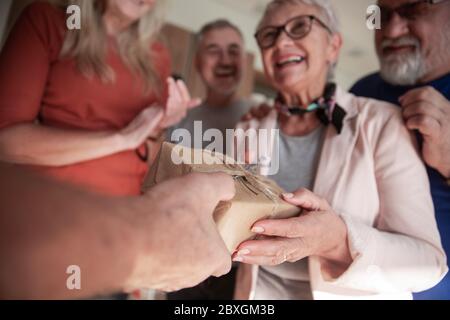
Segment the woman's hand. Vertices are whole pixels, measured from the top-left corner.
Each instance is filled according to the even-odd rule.
[[[175,81],[173,78],[168,78],[169,97],[165,109],[155,105],[148,108],[143,111],[125,128],[119,133],[126,150],[130,150],[135,149],[142,145],[148,138],[152,138],[157,139],[163,130],[181,121],[186,115],[188,110],[197,106],[201,103],[201,99],[192,99],[186,86],[182,80]]]
[[[126,128],[122,129],[119,135],[125,150],[133,150],[138,148],[153,134],[157,131],[162,120],[164,115],[164,111],[160,108],[155,106],[146,109],[141,112]]]
[[[251,230],[260,235],[261,239],[243,242],[233,257],[235,261],[250,264],[275,266],[287,262],[295,262],[309,256],[318,256],[323,258],[322,269],[332,277],[336,277],[348,268],[352,261],[347,241],[347,228],[343,220],[335,213],[326,200],[322,199],[306,189],[302,189],[292,194],[287,194],[283,196],[286,201],[303,209],[303,213],[300,217],[280,220],[266,220],[257,222]]]
[[[187,115],[187,111],[198,106],[201,104],[201,100],[197,98],[192,99],[188,89],[185,84],[183,80],[175,80],[171,77],[167,80],[169,91],[169,97],[166,106],[164,110],[164,116],[160,124],[160,129],[165,129],[170,127],[180,122]]]

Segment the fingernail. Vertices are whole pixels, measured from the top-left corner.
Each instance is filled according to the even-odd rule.
[[[255,233],[264,233],[265,229],[264,231],[264,228],[260,227],[253,227],[251,231]]]
[[[292,193],[284,193],[283,196],[285,199],[290,199],[294,198],[294,194]]]
[[[233,258],[233,261],[236,262],[243,262],[243,257],[239,256],[235,256],[237,257]]]
[[[243,249],[239,251],[238,251],[237,255],[240,256],[242,256],[250,254],[250,250],[248,249]]]

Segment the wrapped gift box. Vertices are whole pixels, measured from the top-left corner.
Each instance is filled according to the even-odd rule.
[[[163,143],[157,162],[144,185],[145,190],[168,179],[195,172],[204,173],[211,173],[220,172],[228,174],[234,178],[236,190],[236,195],[231,201],[219,203],[214,213],[214,219],[221,235],[229,251],[233,253],[241,242],[254,238],[255,234],[251,232],[252,226],[258,221],[265,219],[283,219],[300,215],[300,209],[284,201],[280,197],[283,191],[276,183],[264,177],[250,172],[230,158],[224,155],[206,150],[192,149],[168,143]]]

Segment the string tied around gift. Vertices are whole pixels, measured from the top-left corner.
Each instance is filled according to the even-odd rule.
[[[259,175],[247,169],[243,166],[239,164],[224,164],[224,166],[229,169],[221,172],[226,173],[231,175],[235,181],[238,181],[251,192],[256,195],[261,193],[272,202],[273,206],[269,217],[272,217],[278,209],[280,205],[280,198],[282,190],[275,184],[264,176]]]
[[[254,174],[250,172],[243,166],[239,164],[228,164],[224,163],[223,165],[226,169],[209,168],[201,166],[195,166],[194,172],[211,173],[224,173],[230,175],[235,181],[239,181],[241,183],[252,193],[256,195],[260,193],[264,194],[266,197],[275,202],[279,198],[279,194],[278,194],[273,191],[273,187],[264,177]]]
[[[272,213],[276,211],[278,206],[280,195],[273,190],[273,185],[263,177],[255,174],[249,171],[243,166],[239,164],[225,164],[223,165],[231,171],[229,172],[224,172],[231,175],[235,181],[239,181],[242,185],[255,195],[262,194],[266,196],[270,200],[273,202],[274,206]]]
[[[246,165],[246,166],[239,164],[234,161],[220,161],[221,168],[219,169],[213,166],[197,165],[192,166],[193,171],[205,173],[224,173],[230,175],[234,180],[239,182],[242,185],[250,192],[256,196],[261,193],[272,202],[274,206],[271,215],[277,210],[279,204],[280,194],[274,191],[275,185],[266,178],[257,174],[256,173],[252,165]],[[202,150],[202,152],[207,154],[212,157],[214,157],[214,152],[207,150]]]

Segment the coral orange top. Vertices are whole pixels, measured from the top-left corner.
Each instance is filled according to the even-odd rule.
[[[144,109],[158,101],[156,94],[143,95],[143,81],[127,67],[116,51],[111,40],[107,55],[107,62],[115,72],[116,80],[112,83],[103,83],[99,77],[87,78],[77,71],[75,59],[59,59],[64,38],[66,25],[66,17],[64,11],[47,3],[34,3],[25,9],[14,28],[1,53],[0,60],[0,129],[22,123],[32,123],[37,120],[43,125],[62,129],[96,131],[118,130],[125,127]],[[138,195],[149,166],[134,151],[128,151],[98,159],[64,167],[32,167],[46,174],[100,193],[119,196]],[[171,70],[169,54],[166,49],[159,43],[151,46],[156,60],[154,64],[164,86]]]

